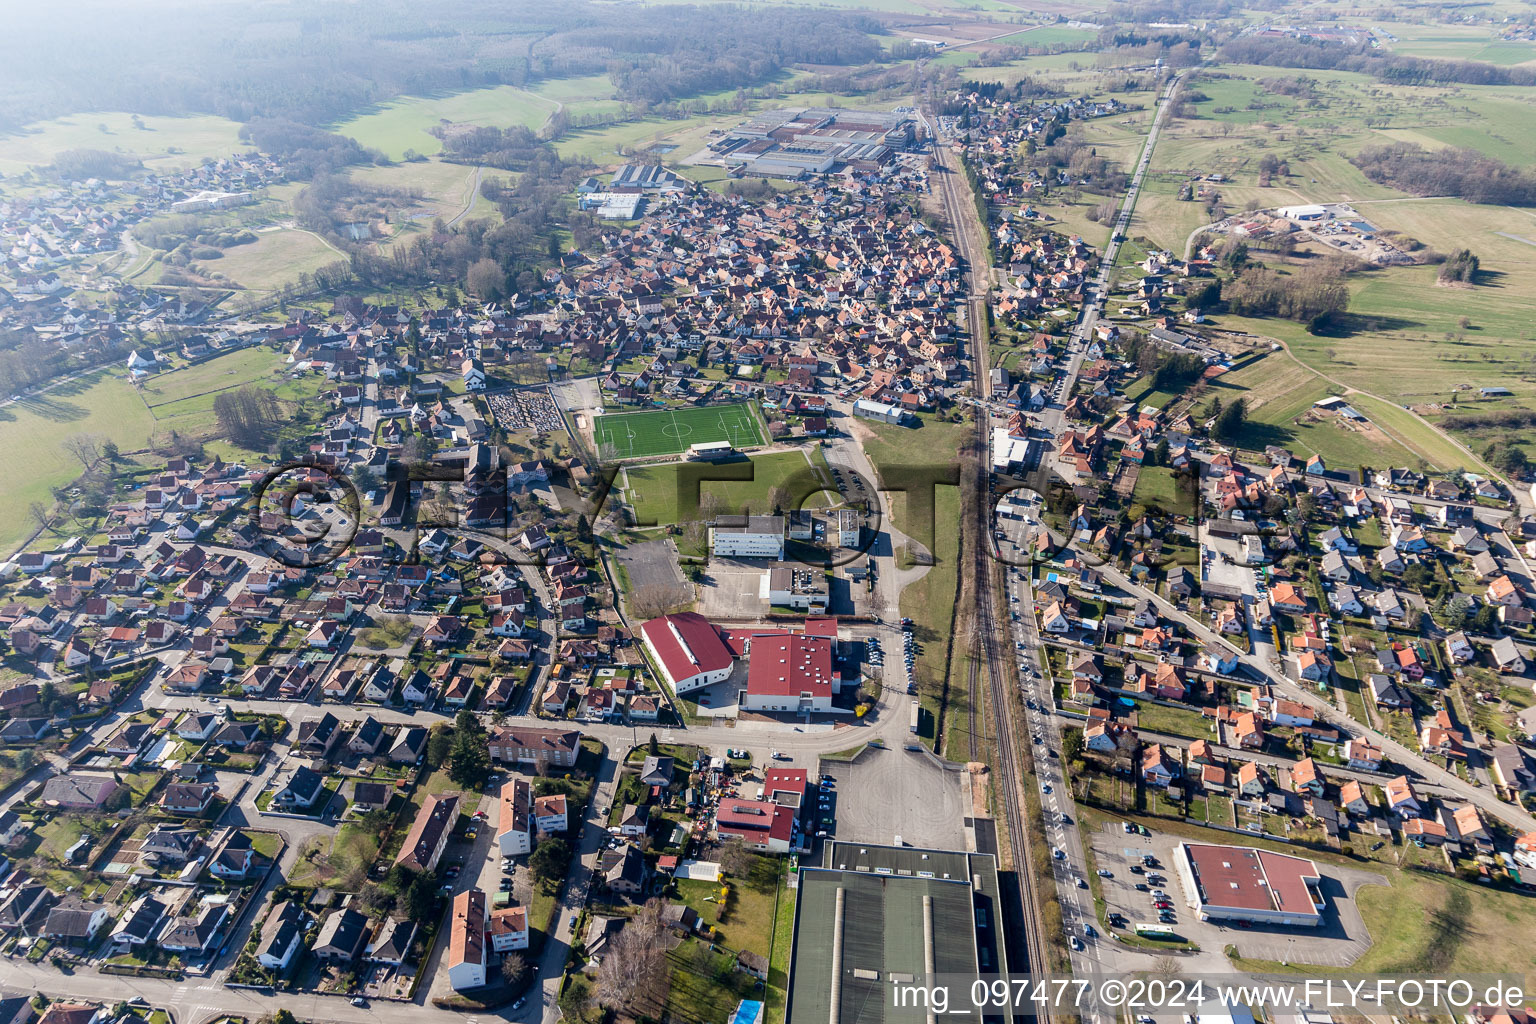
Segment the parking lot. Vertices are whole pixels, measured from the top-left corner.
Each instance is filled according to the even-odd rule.
[[[1319,864],[1327,903],[1322,927],[1315,928],[1254,925],[1245,929],[1234,923],[1202,922],[1192,909],[1193,895],[1186,892],[1173,864],[1179,837],[1153,832],[1149,836],[1125,833],[1120,823],[1110,823],[1088,837],[1093,851],[1096,869],[1112,875],[1098,879],[1108,912],[1124,915],[1127,932],[1138,923],[1159,923],[1159,911],[1154,901],[1153,890],[1165,891],[1174,921],[1164,923],[1177,938],[1198,944],[1202,950],[1224,950],[1227,945],[1236,945],[1244,957],[1330,966],[1348,966],[1370,949],[1370,939],[1353,896],[1361,885],[1387,883],[1380,874]],[[1157,867],[1144,867],[1142,857],[1154,856]],[[1244,846],[1243,838],[1232,835],[1230,845]],[[1308,857],[1305,849],[1297,849],[1294,856]]]
[[[869,749],[854,762],[822,761],[819,770],[835,779],[831,837],[850,842],[891,843],[898,834],[906,845],[927,848],[965,849],[964,827],[968,807],[960,771],[944,769],[930,755],[899,749]]]
[[[760,596],[762,580],[767,563],[761,562],[754,564],[743,560],[712,558],[706,571],[704,581],[699,588],[699,613],[712,620],[735,621],[760,619],[768,612],[768,605]]]
[[[629,577],[632,592],[657,593],[664,596],[668,607],[684,605],[692,599],[692,590],[680,571],[676,548],[671,540],[655,540],[630,544],[617,550],[615,555]]]

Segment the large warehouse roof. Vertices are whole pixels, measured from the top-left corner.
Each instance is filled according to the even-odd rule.
[[[652,619],[642,625],[642,631],[649,643],[663,661],[663,665],[672,680],[684,680],[700,673],[729,668],[733,661],[731,653],[712,624],[696,613],[679,613]]]
[[[998,915],[1000,907],[994,858],[990,855],[849,843],[827,842],[821,868],[802,868],[797,898],[787,1024],[879,1024],[926,1021],[925,1006],[894,1006],[890,991],[892,977],[909,976],[919,981],[927,974],[926,959],[931,954],[936,975],[975,978],[1006,971]],[[978,1015],[952,1002],[944,1020],[980,1021]]]
[[[1193,867],[1201,903],[1209,910],[1258,911],[1268,913],[1280,912],[1291,915],[1319,916],[1307,883],[1316,885],[1321,877],[1314,863],[1306,859],[1252,848],[1186,843],[1181,848]]]

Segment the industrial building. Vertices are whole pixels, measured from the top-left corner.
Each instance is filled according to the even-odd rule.
[[[1287,926],[1320,927],[1325,900],[1320,890],[1321,875],[1314,861],[1253,848],[1187,843],[1178,844],[1173,860],[1191,907],[1204,921],[1228,921]]]
[[[646,164],[626,164],[614,173],[609,185],[609,191],[622,191],[634,189],[644,192],[679,192],[684,190],[687,182],[674,172],[660,165]]]
[[[760,596],[769,605],[819,613],[827,611],[830,587],[826,573],[819,569],[787,564],[770,567],[762,577]]]
[[[755,636],[751,640],[747,686],[740,699],[740,706],[746,710],[766,712],[816,713],[833,713],[833,696],[842,688],[842,678],[833,665],[833,638],[785,633],[773,633]]]
[[[993,471],[1000,474],[1014,473],[1027,464],[1029,455],[1030,440],[1011,435],[1006,427],[994,427],[992,439],[992,459]]]
[[[783,516],[718,516],[710,527],[710,542],[713,553],[720,557],[767,558],[783,560],[785,553],[785,520]]]
[[[866,399],[860,399],[855,402],[853,409],[855,416],[887,423],[899,425],[905,422],[909,414],[896,406]]]
[[[913,138],[912,116],[907,113],[884,113],[834,108],[807,108],[766,111],[736,127],[709,145],[722,158],[725,165],[737,173],[792,179],[844,169],[876,170],[892,162],[897,152],[910,146]]]
[[[905,976],[921,987],[924,977],[983,979],[1007,974],[995,857],[988,854],[828,841],[819,867],[802,867],[797,889],[786,1024],[923,1024],[933,1018],[925,1001],[898,1005],[892,982]],[[955,999],[942,1019],[981,1022],[983,1016],[965,999]]]
[[[724,680],[730,676],[735,658],[713,625],[697,613],[680,613],[649,620],[641,625],[641,632],[648,649],[675,692],[680,694]]]
[[[607,191],[582,194],[578,198],[578,209],[591,212],[604,219],[621,220],[637,219],[640,208],[646,197],[640,192],[615,192]]]

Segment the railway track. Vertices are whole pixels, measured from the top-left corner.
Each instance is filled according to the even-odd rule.
[[[1023,793],[1023,770],[1015,742],[1015,730],[1009,694],[1012,686],[1011,660],[1005,661],[997,615],[996,580],[997,561],[989,557],[992,525],[989,476],[984,462],[976,465],[973,479],[961,483],[976,488],[971,558],[975,601],[974,637],[967,680],[969,753],[974,761],[981,752],[978,712],[985,688],[996,747],[995,777],[1020,897],[1014,911],[1027,962],[1012,965],[1012,973],[1047,977],[1051,961],[1039,913]],[[957,244],[968,265],[971,280],[967,303],[967,327],[971,341],[972,389],[978,399],[984,399],[989,367],[987,309],[991,272],[978,232],[987,230],[978,220],[968,189],[962,189],[957,157],[935,145],[940,173],[934,174]],[[988,451],[990,417],[978,409],[976,421],[978,451]],[[1050,1007],[1039,1003],[1030,1010],[1042,1021],[1050,1021]],[[930,120],[930,135],[938,137]]]

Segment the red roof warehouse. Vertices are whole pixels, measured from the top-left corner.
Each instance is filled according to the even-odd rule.
[[[1318,888],[1322,877],[1313,861],[1252,848],[1180,843],[1175,854],[1176,869],[1202,920],[1248,921],[1255,923],[1315,927],[1320,925],[1323,898]]]
[[[799,634],[756,635],[751,644],[746,697],[742,702],[742,708],[755,711],[832,712],[832,696],[842,683],[833,666],[832,639]]]
[[[733,663],[732,655],[716,628],[702,616],[695,613],[680,613],[649,620],[640,627],[646,644],[676,693],[682,693],[729,678]]]

